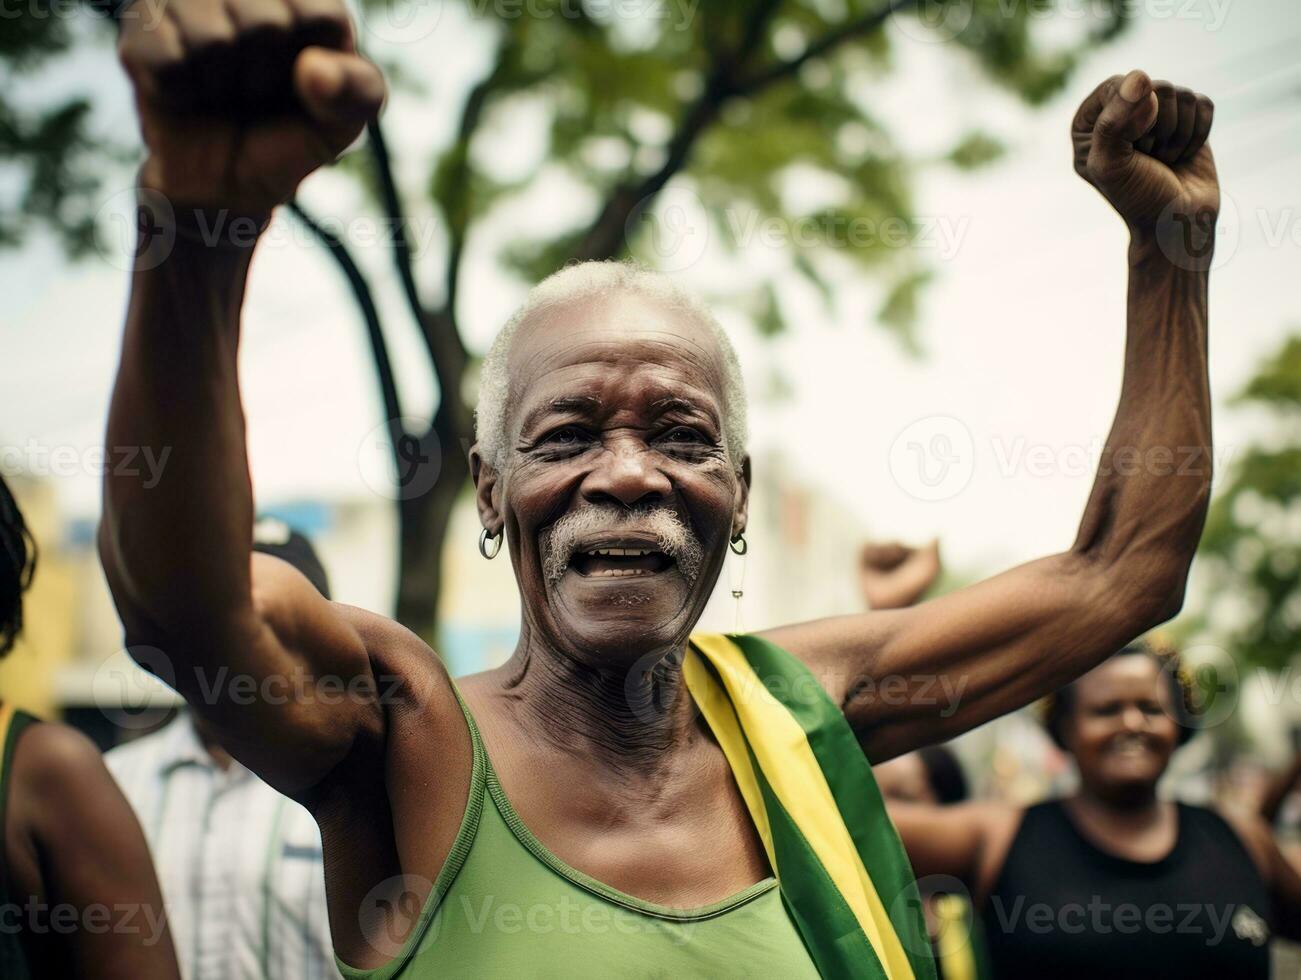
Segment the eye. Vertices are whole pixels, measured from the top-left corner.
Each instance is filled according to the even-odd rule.
[[[675,448],[691,448],[708,446],[709,442],[701,432],[687,426],[675,426],[663,434],[658,441]]]
[[[590,442],[591,438],[589,434],[579,427],[572,425],[565,425],[542,437],[537,444],[537,448],[554,455],[571,455],[584,449]]]

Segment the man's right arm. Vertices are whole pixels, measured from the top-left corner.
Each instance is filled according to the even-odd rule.
[[[373,689],[368,651],[351,623],[284,562],[251,553],[254,510],[237,373],[240,312],[253,247],[230,236],[260,226],[306,175],[346,147],[383,100],[383,83],[375,69],[356,55],[343,7],[321,1],[309,17],[281,0],[176,0],[157,24],[125,19],[118,48],[135,90],[148,155],[141,173],[143,200],[169,240],[173,220],[176,239],[161,261],[139,262],[133,280],[122,355],[110,410],[107,445],[149,448],[164,464],[154,486],[118,472],[107,476],[99,548],[132,654],[143,665],[163,675],[217,731],[231,753],[285,793],[304,794],[347,756],[359,738],[381,738],[384,717]],[[203,242],[202,233],[220,227],[229,231],[224,240]],[[292,93],[270,90],[280,78],[292,78]],[[256,116],[261,105],[280,106],[273,116]]]

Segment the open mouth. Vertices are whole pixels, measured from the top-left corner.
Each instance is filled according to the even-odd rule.
[[[1126,737],[1113,741],[1107,748],[1112,755],[1122,758],[1136,758],[1148,755],[1153,752],[1153,747],[1146,738],[1136,737]]]
[[[664,571],[674,564],[673,559],[663,551],[643,546],[612,546],[576,552],[570,559],[570,566],[581,576],[592,578],[619,578],[651,575]]]

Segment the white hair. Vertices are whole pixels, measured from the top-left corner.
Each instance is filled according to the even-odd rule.
[[[511,348],[520,324],[533,315],[576,300],[607,296],[618,291],[631,292],[656,300],[672,310],[686,314],[705,326],[713,335],[721,352],[723,371],[723,433],[728,452],[738,472],[744,458],[747,439],[746,400],[738,357],[723,328],[702,300],[680,288],[667,276],[629,261],[588,261],[568,266],[543,280],[531,289],[523,303],[499,332],[482,363],[476,412],[476,437],[482,457],[497,470],[503,469],[507,455],[507,420],[511,391],[508,363]]]

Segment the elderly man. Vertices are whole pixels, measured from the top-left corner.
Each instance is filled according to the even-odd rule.
[[[211,232],[217,210],[265,221],[306,175],[345,148],[384,99],[381,75],[357,54],[337,0],[175,0],[155,31],[126,20],[119,50],[134,84],[147,151],[141,187],[173,202],[177,238],[167,258],[135,272],[108,442],[173,448],[157,487],[110,475],[100,550],[130,642],[165,650],[178,688],[236,758],[311,811],[321,827],[334,948],[346,977],[927,976],[931,971],[906,870],[863,758],[878,761],[954,735],[1054,689],[1179,608],[1208,497],[1209,402],[1206,369],[1206,272],[1171,262],[1157,242],[1163,216],[1213,215],[1219,196],[1209,148],[1210,102],[1137,72],[1102,83],[1084,102],[1073,124],[1077,169],[1119,211],[1131,230],[1127,368],[1118,414],[1076,544],[1066,551],[915,608],[857,614],[739,637],[691,636],[729,547],[744,548],[749,480],[742,389],[732,350],[708,311],[658,276],[615,263],[571,267],[537,287],[487,357],[472,468],[487,558],[506,541],[524,606],[519,647],[506,666],[453,683],[425,642],[383,617],[327,601],[285,563],[249,552],[253,508],[237,374],[240,308],[253,248]],[[252,678],[254,689],[294,695],[240,699],[215,677]],[[914,678],[910,697],[874,698],[876,678]],[[935,675],[965,693],[958,705],[935,703]],[[1186,446],[1202,450],[1194,467],[1166,458]]]

